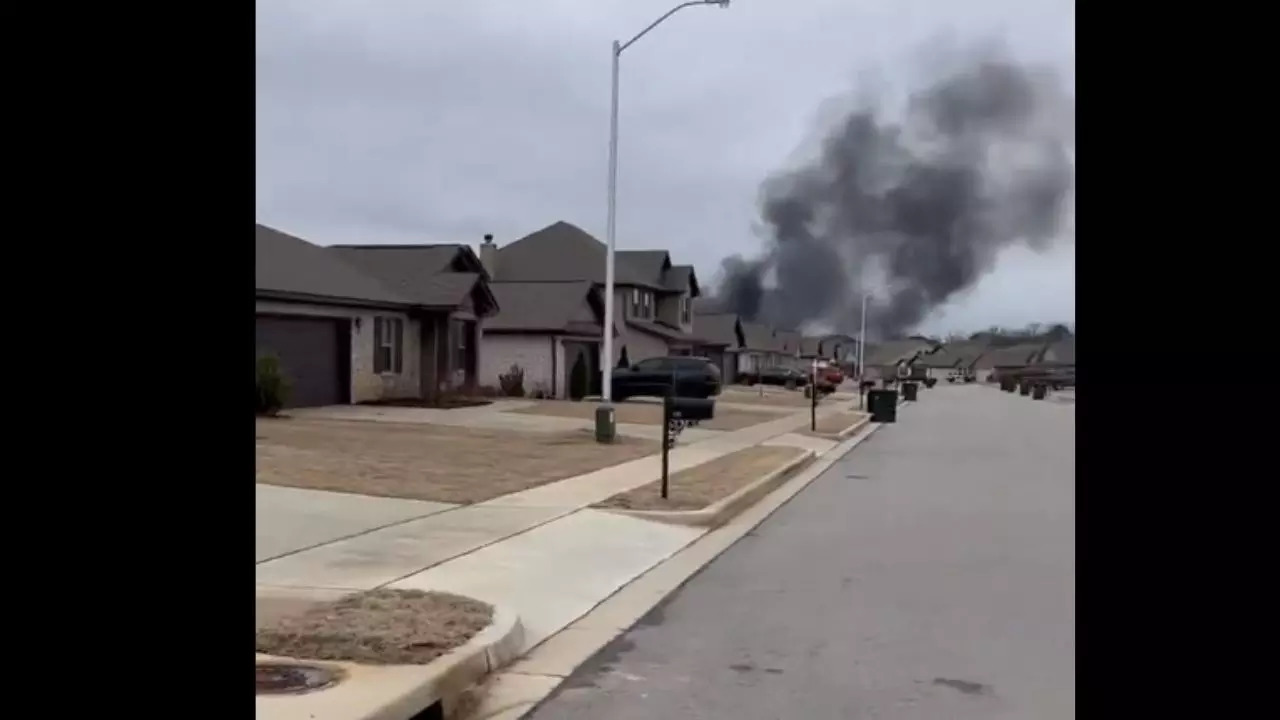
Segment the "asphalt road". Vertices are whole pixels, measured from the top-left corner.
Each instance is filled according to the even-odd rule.
[[[768,719],[1039,720],[1074,718],[1074,405],[1040,401],[975,385],[924,390],[918,403],[901,408],[899,422],[881,429],[585,665],[529,717],[538,720]]]

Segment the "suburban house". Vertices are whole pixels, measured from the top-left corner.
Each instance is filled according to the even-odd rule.
[[[987,350],[985,342],[957,342],[946,344],[931,353],[921,356],[916,363],[926,368],[929,376],[944,379],[952,370],[959,370],[968,373],[974,373],[978,361]]]
[[[841,367],[846,368],[857,364],[857,340],[851,336],[840,334],[832,334],[821,336],[803,338],[801,342],[801,357],[810,359],[814,358],[827,360],[835,363]]]
[[[340,245],[329,248],[341,258],[422,309],[421,330],[422,363],[425,370],[421,397],[429,398],[451,390],[474,388],[477,384],[482,333],[480,321],[496,312],[499,307],[489,286],[487,274],[470,246],[459,244],[426,245]]]
[[[1075,336],[1070,336],[1051,343],[1045,350],[1041,362],[1047,365],[1062,367],[1075,367]]]
[[[749,359],[744,331],[739,316],[735,313],[695,313],[695,321],[702,343],[695,347],[695,354],[706,357],[721,370],[722,379],[727,383],[735,382],[740,370],[740,364]]]
[[[851,336],[843,334],[833,334],[822,337],[820,348],[822,356],[835,362],[844,367],[855,366],[858,361],[858,340]]]
[[[868,379],[884,379],[898,377],[900,368],[912,366],[917,359],[934,351],[938,345],[926,338],[909,338],[904,340],[892,340],[868,346],[865,359],[866,369],[864,376]]]
[[[1046,350],[1046,343],[1041,342],[1022,343],[1006,347],[993,349],[979,359],[976,366],[978,370],[979,380],[986,381],[998,376],[1003,371],[1025,368],[1039,363]]]
[[[774,335],[780,356],[780,366],[807,371],[809,364],[801,361],[803,336],[800,332],[787,330],[775,330]]]
[[[477,342],[476,325],[498,309],[476,258],[466,246],[436,246],[409,259],[375,255],[388,249],[363,245],[360,252],[320,246],[257,223],[255,227],[255,331],[257,352],[275,354],[292,386],[288,407],[312,406],[404,398],[433,398],[443,389],[473,380]]]
[[[547,397],[579,399],[598,392],[599,382],[598,346],[601,339],[605,316],[603,291],[588,281],[558,283],[534,282],[503,282],[490,285],[502,311],[484,323],[484,346],[480,375],[486,384],[500,385],[498,378],[516,365],[522,370],[525,392]],[[615,342],[618,336],[616,325],[610,323]]]
[[[739,372],[754,372],[782,366],[783,356],[781,352],[781,343],[777,340],[774,330],[766,324],[746,321],[741,323],[745,344],[744,348],[739,354]]]
[[[646,358],[671,354],[690,354],[702,341],[694,332],[693,300],[702,294],[693,266],[673,264],[666,250],[616,251],[613,330],[616,334],[610,366],[629,365]],[[499,297],[504,293],[500,286],[511,283],[537,287],[515,290],[529,297],[542,291],[567,296],[578,292],[559,285],[587,286],[598,293],[603,292],[607,251],[605,244],[576,226],[562,220],[499,248],[488,235],[480,248],[480,258]],[[601,354],[600,339],[578,333],[570,337],[535,328],[525,333],[518,309],[503,304],[503,309],[485,327],[508,328],[499,334],[523,336],[523,340],[485,341],[487,358],[481,378],[482,384],[497,384],[496,370],[504,371],[525,355],[512,354],[513,348],[528,350],[536,344],[547,352],[554,345],[572,368],[580,356],[589,364]],[[598,393],[598,358],[593,365],[597,370],[589,394]],[[550,378],[540,375],[538,381],[550,384]],[[568,396],[566,386],[556,396]],[[504,319],[503,312],[517,313]],[[578,322],[585,321],[586,315],[579,315]]]

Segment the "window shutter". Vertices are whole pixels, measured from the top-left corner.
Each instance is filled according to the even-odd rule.
[[[382,344],[384,331],[383,322],[383,318],[379,317],[374,317],[374,324],[373,353],[374,359],[374,373],[384,373],[386,369],[383,364]]]
[[[402,373],[403,351],[403,327],[404,323],[403,319],[398,318],[394,320],[394,373]]]

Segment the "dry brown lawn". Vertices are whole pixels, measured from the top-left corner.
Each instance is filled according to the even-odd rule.
[[[802,426],[804,434],[815,435],[835,435],[866,418],[867,414],[856,412],[844,412],[818,418],[816,433],[812,432],[808,420]]]
[[[336,601],[315,604],[300,613],[286,614],[256,629],[256,651],[260,653],[302,659],[358,662],[372,664],[424,664],[463,644],[492,622],[493,607],[471,598],[438,592],[382,589],[353,594]]]
[[[759,405],[763,407],[782,408],[788,409],[809,407],[811,402],[809,398],[805,397],[803,389],[790,391],[778,386],[762,386],[758,385],[753,387],[741,386],[734,386],[723,390],[719,398],[726,402],[741,404]],[[820,397],[819,406],[823,403],[824,399]],[[761,396],[761,387],[765,393]]]
[[[257,481],[268,484],[380,496],[469,504],[516,492],[659,452],[658,442],[620,436],[612,445],[597,444],[591,432],[535,433],[465,428],[440,425],[294,419],[257,420]]]
[[[594,507],[639,510],[671,510],[680,511],[701,509],[725,498],[804,453],[801,449],[791,447],[753,446],[673,474],[669,479],[669,497],[665,501],[661,497],[661,482],[657,481],[611,497],[599,503]]]
[[[777,419],[778,415],[766,411],[756,412],[716,407],[713,420],[701,422],[697,427],[701,429],[732,431]],[[536,406],[509,411],[524,414],[587,419],[593,419],[598,403],[545,400],[536,402]],[[623,402],[614,404],[616,422],[650,425],[662,425],[662,404]]]

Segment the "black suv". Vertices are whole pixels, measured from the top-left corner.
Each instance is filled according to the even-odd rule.
[[[670,387],[675,383],[675,395],[681,397],[708,398],[719,394],[721,389],[721,372],[708,358],[692,356],[667,356],[644,359],[627,368],[615,368],[612,373],[612,396],[615,401],[622,401],[630,397],[643,396],[661,397],[665,395]]]

